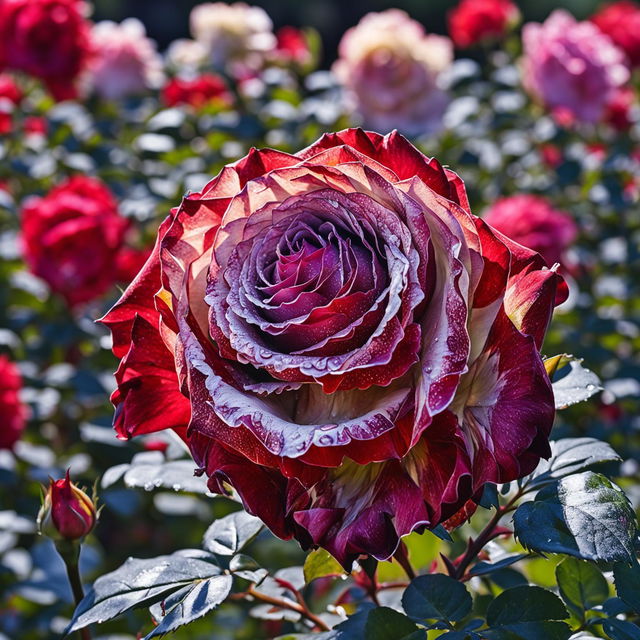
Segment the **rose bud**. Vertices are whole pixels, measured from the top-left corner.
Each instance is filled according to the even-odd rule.
[[[116,200],[106,185],[96,178],[84,176],[74,176],[60,184],[43,197],[28,198],[22,210],[21,238],[24,257],[32,272],[47,282],[52,290],[62,295],[71,307],[93,300],[105,292],[114,282],[116,275],[114,267],[128,224],[119,214]]]
[[[578,22],[565,10],[555,10],[543,24],[529,23],[523,27],[523,84],[530,93],[556,115],[559,122],[570,123],[575,122],[596,123],[602,120],[608,105],[618,88],[628,80],[629,74],[624,53],[591,22]]]
[[[366,14],[357,25],[346,32],[339,45],[339,59],[334,63],[333,70],[339,82],[345,87],[350,105],[362,118],[366,126],[381,131],[399,130],[408,135],[416,135],[438,132],[442,127],[442,118],[448,102],[447,95],[440,86],[441,75],[453,62],[453,45],[447,37],[425,33],[423,27],[401,10],[391,9],[383,12]]]
[[[11,449],[20,438],[25,427],[27,415],[27,409],[21,401],[19,396],[22,383],[19,372],[15,364],[10,361],[4,356],[0,356],[0,416],[2,416],[0,424],[0,449]]]
[[[629,0],[622,0],[605,5],[599,12],[592,16],[591,21],[619,47],[626,54],[628,61],[632,67],[640,66],[640,4]]]
[[[61,537],[67,540],[78,540],[85,537],[95,526],[97,515],[95,500],[93,500],[70,480],[69,470],[67,470],[65,477],[58,480],[50,479],[50,483],[44,497],[44,501],[38,516],[38,522],[39,530],[55,539]]]
[[[90,56],[89,28],[90,24],[84,17],[86,4],[79,0],[6,0],[0,3],[0,68],[24,72],[42,80],[57,101],[77,97],[75,81],[86,66]]]
[[[539,352],[559,289],[558,303],[567,295],[563,279],[538,254],[507,238],[472,214],[462,179],[394,132],[388,136],[352,129],[326,135],[297,154],[254,149],[244,158],[228,166],[199,193],[188,194],[160,226],[154,252],[122,297],[102,321],[113,331],[113,350],[118,359],[115,428],[121,439],[173,429],[184,439],[211,491],[223,493],[233,486],[249,512],[259,517],[282,539],[296,538],[304,548],[323,546],[347,569],[363,553],[384,561],[396,553],[402,536],[447,522],[489,483],[505,483],[530,473],[550,451],[548,439],[554,416],[553,390]]]
[[[455,8],[448,13],[448,23],[450,35],[455,45],[459,48],[467,48],[479,43],[490,40],[495,40],[503,37],[511,26],[516,24],[520,17],[520,13],[516,5],[510,0],[462,0]]]

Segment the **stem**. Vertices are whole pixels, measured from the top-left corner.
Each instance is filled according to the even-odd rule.
[[[329,631],[330,627],[317,615],[310,611],[306,603],[299,592],[295,595],[298,602],[294,602],[290,600],[270,596],[255,590],[252,584],[244,594],[237,594],[242,596],[249,595],[260,601],[280,608],[292,610],[298,613],[311,622],[322,631]]]
[[[84,597],[84,592],[79,570],[79,564],[80,544],[74,541],[63,540],[56,542],[56,548],[64,562],[69,582],[73,595],[76,608]],[[78,637],[82,640],[91,640],[90,628],[86,627],[78,631]]]
[[[416,578],[416,574],[409,560],[407,547],[401,540],[400,543],[393,557],[394,557],[405,572],[410,581]]]
[[[524,489],[520,489],[513,498],[512,497],[506,505],[496,508],[496,512],[474,541],[470,539],[467,550],[460,560],[456,563],[454,572],[452,576],[456,579],[464,581],[466,570],[473,561],[482,550],[487,543],[504,532],[495,530],[501,518],[508,513],[515,509],[515,504],[522,494]]]

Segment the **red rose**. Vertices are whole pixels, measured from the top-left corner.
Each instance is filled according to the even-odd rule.
[[[233,101],[224,81],[220,76],[210,73],[205,73],[193,79],[173,78],[164,86],[162,93],[163,100],[168,107],[185,104],[198,108],[210,102],[215,101],[227,105]]]
[[[0,416],[2,416],[0,424],[0,449],[11,449],[20,438],[25,426],[27,414],[26,408],[21,402],[19,396],[22,383],[18,368],[4,356],[0,356]]]
[[[188,195],[160,226],[156,248],[141,272],[103,321],[113,332],[114,353],[121,359],[113,401],[117,406],[115,426],[121,439],[171,428],[181,433],[213,491],[224,492],[226,482],[236,488],[248,511],[259,516],[281,538],[295,537],[305,546],[324,546],[346,567],[362,552],[386,559],[396,550],[401,535],[448,520],[489,482],[506,482],[529,472],[549,453],[548,436],[554,416],[553,392],[538,351],[562,280],[538,255],[506,238],[471,214],[462,180],[395,133],[385,136],[353,129],[329,135],[295,155],[272,150],[256,151],[226,168],[199,193]]]
[[[519,18],[520,14],[516,5],[509,0],[462,0],[459,5],[448,13],[449,33],[457,48],[467,48],[487,39],[499,38],[505,35],[510,25],[516,22]]]
[[[307,40],[303,31],[291,26],[285,26],[276,31],[276,43],[275,52],[276,56],[286,61],[290,61],[302,65],[307,64],[311,59],[311,52]]]
[[[497,200],[484,215],[484,220],[491,226],[518,243],[541,254],[549,266],[564,261],[564,253],[577,237],[578,227],[569,214],[555,209],[551,205],[544,197],[522,194]]]
[[[69,470],[67,470],[65,477],[58,480],[50,479],[50,484],[45,496],[43,505],[38,515],[38,524],[41,531],[54,538],[62,538],[68,540],[78,540],[85,537],[94,528],[97,516],[95,503],[88,495],[70,480]]]
[[[591,21],[597,25],[618,47],[624,51],[631,65],[635,67],[640,65],[640,5],[630,0],[621,0],[607,5],[592,17]]]
[[[116,281],[123,283],[127,285],[131,282],[142,268],[149,257],[151,253],[151,248],[140,249],[129,247],[122,247],[117,256],[115,265],[116,273]]]
[[[625,87],[620,89],[616,92],[606,108],[604,119],[609,124],[616,130],[621,132],[627,131],[633,126],[634,120],[632,117],[632,109],[638,102],[634,90],[630,87]]]
[[[74,81],[87,62],[90,50],[88,23],[83,16],[84,3],[79,0],[1,0],[0,5],[0,69],[8,69],[25,72],[41,79],[58,101],[76,96]]]
[[[24,124],[23,126],[25,135],[30,135],[45,136],[48,131],[48,123],[46,119],[42,117],[38,116],[29,116],[24,119]]]
[[[128,222],[119,216],[116,201],[107,187],[99,179],[83,176],[74,176],[50,191],[45,197],[29,199],[22,210],[22,239],[23,253],[32,272],[46,281],[52,290],[64,296],[70,306],[89,301],[101,295],[111,286],[115,279],[115,262]]]

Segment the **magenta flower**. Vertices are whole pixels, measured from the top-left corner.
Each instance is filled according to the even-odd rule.
[[[554,415],[553,394],[539,351],[561,279],[537,254],[507,239],[471,214],[461,178],[423,155],[396,132],[386,136],[353,129],[328,135],[295,155],[270,150],[256,151],[226,168],[199,193],[188,195],[160,226],[155,251],[125,294],[103,320],[113,333],[115,354],[121,359],[113,400],[117,407],[115,425],[121,439],[171,428],[183,437],[213,491],[224,492],[228,483],[238,491],[247,510],[263,519],[276,535],[327,549],[346,566],[361,553],[385,559],[394,553],[402,535],[439,524],[457,512],[489,482],[507,482],[531,471],[549,451],[548,437]]]

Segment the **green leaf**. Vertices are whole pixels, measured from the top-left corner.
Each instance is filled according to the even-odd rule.
[[[614,618],[611,618],[603,620],[602,625],[604,631],[611,640],[638,640],[640,637],[640,627],[628,621],[621,620]]]
[[[580,359],[575,359],[568,362],[569,369],[565,375],[552,383],[556,409],[563,409],[572,405],[586,400],[602,389],[599,378],[591,371],[583,367]],[[563,372],[567,369],[563,366],[559,371]]]
[[[219,555],[228,556],[233,555],[244,548],[260,531],[263,526],[259,519],[243,511],[238,511],[217,520],[208,528],[204,536],[203,545],[207,550]]]
[[[635,561],[634,544],[636,533],[636,518],[628,499],[619,487],[602,475],[588,471],[560,479],[555,486],[548,486],[540,492],[534,501],[522,504],[514,514],[515,535],[525,547],[539,552],[562,553],[593,561],[630,562]]]
[[[315,579],[328,576],[335,576],[344,574],[344,570],[340,564],[324,549],[317,549],[309,554],[305,561],[303,570],[304,572],[305,583],[308,584]]]
[[[487,624],[492,627],[527,622],[558,620],[567,619],[569,615],[560,598],[551,592],[540,587],[534,586],[518,586],[502,592],[496,599],[492,601],[487,610]]]
[[[533,621],[503,626],[498,628],[485,630],[482,631],[482,638],[486,640],[568,640],[571,635],[571,629],[565,622],[545,621]]]
[[[402,614],[388,607],[379,607],[374,609],[369,613],[365,627],[365,633],[364,637],[368,640],[415,640],[426,637],[426,633],[422,631],[408,618]]]
[[[470,612],[472,605],[472,598],[463,584],[448,576],[441,574],[430,574],[416,577],[409,585],[402,596],[402,604],[405,611],[411,618],[419,620],[433,620],[458,621],[462,619]]]
[[[77,607],[66,633],[81,629],[93,623],[100,623],[115,618],[126,611],[157,602],[164,597],[196,580],[204,580],[221,574],[221,570],[213,561],[213,556],[200,550],[185,550],[171,555],[148,559],[138,559],[130,558],[119,568],[98,578],[91,589]]]
[[[616,563],[613,568],[616,591],[619,597],[638,614],[640,614],[640,566],[637,561],[630,565],[626,563]]]
[[[224,601],[230,592],[233,582],[233,577],[229,575],[218,575],[185,587],[177,592],[172,594],[161,603],[152,607],[152,614],[159,624],[153,631],[146,636],[145,640],[164,635],[203,616]]]
[[[542,460],[534,472],[525,480],[531,488],[542,486],[553,482],[557,479],[588,469],[596,464],[621,460],[618,455],[607,443],[592,438],[567,438],[550,442],[551,450],[551,456],[548,461]]]
[[[583,619],[586,611],[603,603],[609,596],[609,585],[604,577],[597,567],[592,564],[569,556],[558,565],[555,572],[560,594],[565,603]]]
[[[470,575],[478,576],[482,575],[486,575],[503,569],[529,556],[529,554],[514,554],[501,559],[495,563],[479,562],[469,571]]]

